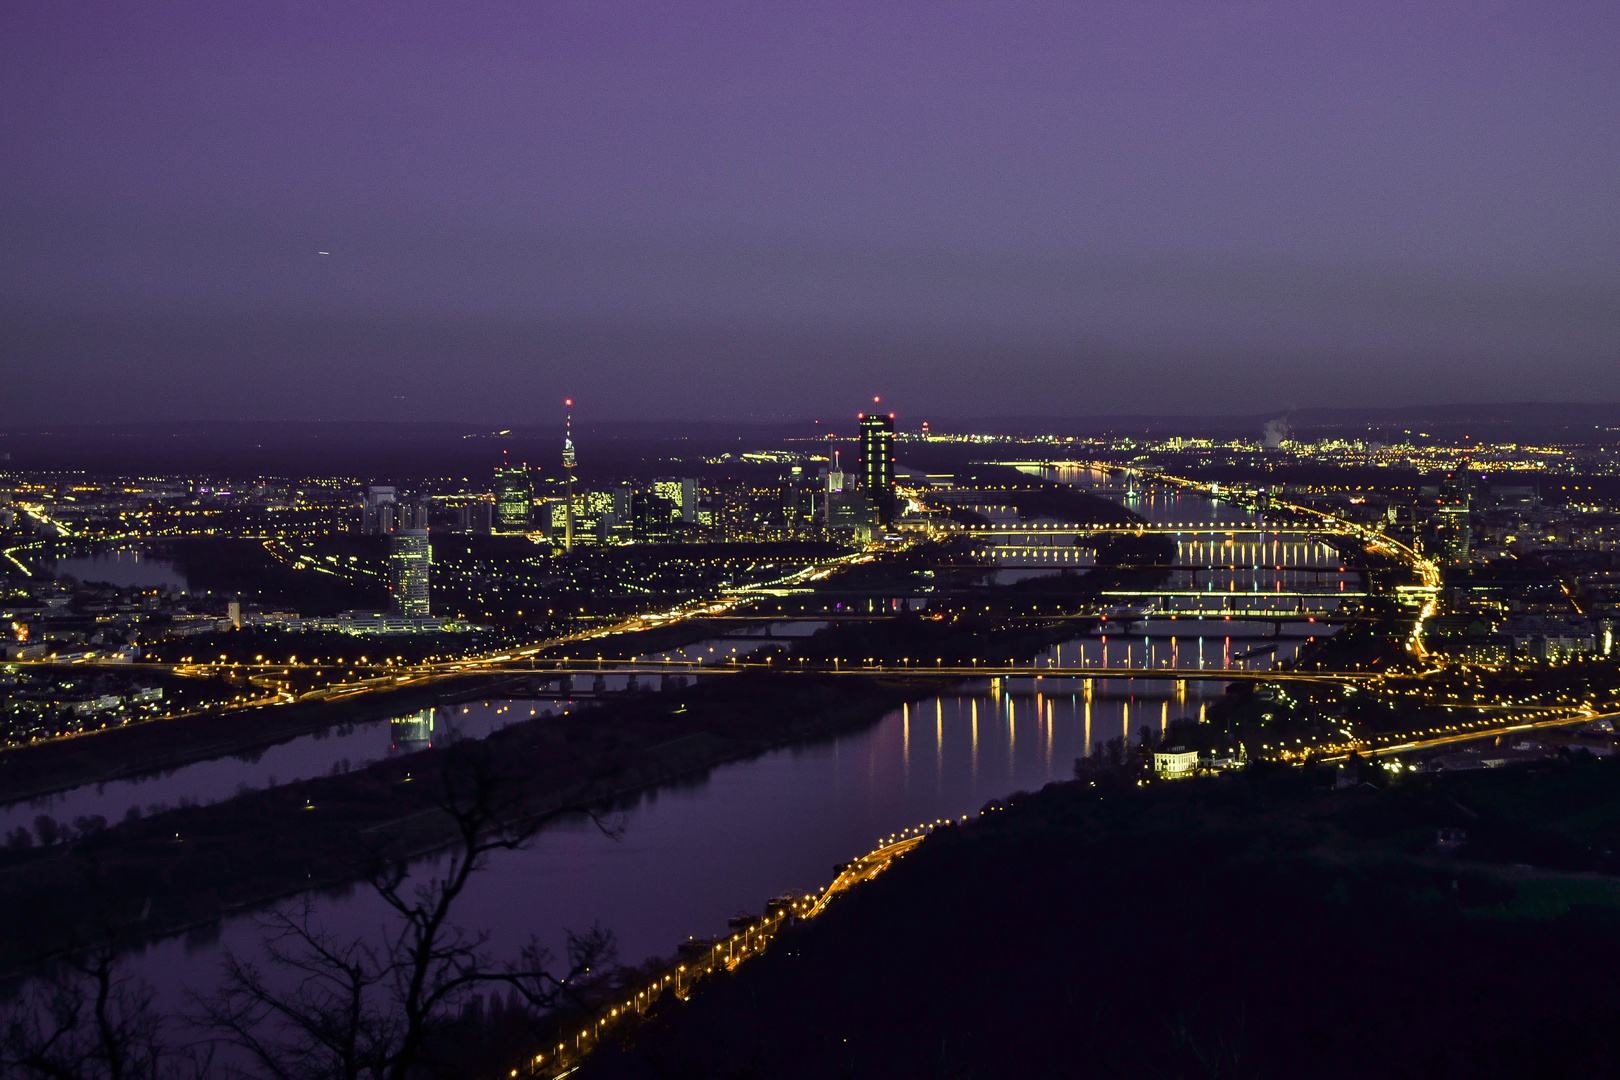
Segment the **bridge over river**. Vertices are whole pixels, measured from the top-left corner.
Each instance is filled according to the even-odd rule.
[[[1307,671],[1205,667],[1052,665],[982,663],[975,661],[957,663],[856,661],[828,663],[776,663],[739,660],[708,662],[672,660],[607,662],[583,659],[556,661],[547,660],[513,669],[540,676],[562,676],[646,674],[681,674],[704,675],[749,673],[836,675],[891,678],[962,679],[1005,678],[1072,679],[1149,679],[1185,681],[1236,681],[1356,684],[1377,677],[1369,672]]]
[[[1055,524],[1045,523],[1002,523],[985,526],[961,526],[945,525],[941,527],[947,533],[985,538],[1014,540],[1027,537],[1070,537],[1115,532],[1138,534],[1163,534],[1181,536],[1236,536],[1287,537],[1298,536],[1315,537],[1348,535],[1348,530],[1325,525],[1277,525],[1203,521],[1199,522],[1123,521],[1115,523]]]

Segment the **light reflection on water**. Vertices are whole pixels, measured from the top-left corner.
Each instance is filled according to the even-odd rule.
[[[1018,686],[1033,680],[1009,680],[1000,690],[941,695],[898,708],[868,729],[718,767],[704,777],[670,784],[632,799],[623,809],[625,834],[614,841],[580,820],[550,827],[528,851],[498,854],[470,888],[460,915],[468,926],[491,930],[496,949],[516,949],[532,932],[560,950],[564,928],[580,929],[597,920],[617,933],[625,962],[668,952],[689,935],[716,934],[739,911],[759,912],[765,899],[785,891],[817,889],[833,877],[833,865],[871,848],[879,838],[911,824],[974,813],[989,800],[1072,776],[1073,761],[1096,743],[1199,714],[1202,706],[1221,695],[1224,684],[1188,682],[1179,694],[1173,681],[1095,680],[1089,696],[1077,680],[1053,693]],[[242,952],[255,948],[252,922],[238,917],[204,940],[161,942],[131,962],[173,996],[182,982],[201,987],[213,983],[222,943]],[[347,896],[318,899],[320,917],[336,934],[359,935],[382,924],[386,913],[362,888]]]
[[[391,754],[409,752],[459,738],[480,738],[512,723],[567,710],[575,703],[555,700],[495,699],[435,707],[395,718],[342,724],[251,753],[192,763],[145,776],[86,785],[60,793],[0,807],[0,835],[20,826],[30,827],[40,813],[68,823],[81,816],[100,816],[115,824],[134,806],[144,813],[185,803],[203,805],[229,798],[248,788],[260,789],[363,766]],[[1263,669],[1276,660],[1292,657],[1303,643],[1298,639],[1279,639],[1276,652],[1244,658],[1256,645],[1254,636],[1270,634],[1269,625],[1226,624],[1226,635],[1176,639],[1113,635],[1071,641],[1040,654],[1036,665],[1121,666]],[[713,639],[657,656],[670,659],[731,658],[761,647],[759,638]],[[662,676],[643,673],[601,675],[602,693],[624,692],[634,676],[645,689],[658,689]],[[596,679],[576,678],[573,689],[576,694],[596,693]],[[1160,682],[1140,684],[1157,693]],[[1012,680],[1014,686],[1034,681]]]
[[[265,788],[366,765],[392,753],[408,752],[456,738],[479,738],[513,722],[569,709],[572,702],[497,699],[442,706],[399,718],[336,725],[249,753],[196,762],[138,777],[91,784],[36,799],[0,806],[0,835],[21,826],[32,827],[35,817],[45,813],[65,823],[81,816],[99,816],[115,824],[134,806],[147,813],[158,807],[210,803],[232,797],[245,788]],[[711,639],[648,659],[729,658],[750,653],[764,644],[757,635]],[[803,636],[824,623],[771,623],[773,637]],[[600,678],[601,692],[616,693],[626,690],[632,675],[611,673]],[[597,692],[596,679],[575,679],[575,692]],[[658,690],[661,676],[641,674],[637,685]]]
[[[122,588],[167,588],[173,591],[186,591],[187,580],[172,561],[150,557],[140,548],[114,550],[85,558],[62,559],[55,563],[51,570],[58,575],[69,575],[79,581],[90,583],[106,583]]]
[[[154,774],[87,785],[53,795],[0,807],[0,834],[21,826],[32,827],[35,817],[43,813],[68,823],[81,816],[99,815],[114,824],[133,806],[145,812],[182,803],[206,804],[230,798],[247,788],[265,788],[366,765],[394,753],[423,748],[426,744],[403,746],[400,740],[417,741],[430,729],[436,742],[459,738],[480,738],[506,725],[568,708],[568,703],[502,699],[442,706],[398,718],[339,725],[251,753],[192,763]]]

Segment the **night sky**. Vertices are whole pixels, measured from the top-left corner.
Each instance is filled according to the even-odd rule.
[[[1579,3],[801,3],[25,3],[13,0],[0,25],[0,424],[250,418],[549,422],[567,393],[593,418],[737,419],[850,415],[875,393],[908,417],[1242,411],[1323,405],[1620,399],[1620,3]]]

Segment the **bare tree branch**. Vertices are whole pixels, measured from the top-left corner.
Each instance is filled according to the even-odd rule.
[[[556,973],[552,954],[533,940],[512,961],[498,965],[490,953],[488,933],[469,934],[452,921],[458,901],[494,852],[522,849],[552,820],[583,811],[609,837],[623,830],[583,805],[557,805],[535,810],[525,777],[504,775],[492,764],[487,747],[473,746],[447,753],[436,802],[455,838],[441,869],[413,878],[407,856],[374,857],[368,881],[395,918],[379,946],[339,942],[314,925],[312,907],[274,913],[265,919],[264,968],[228,954],[223,991],[209,999],[198,999],[199,1019],[252,1064],[231,1067],[232,1074],[280,1080],[403,1080],[446,1070],[455,1063],[435,1051],[454,1017],[486,989],[503,988],[537,1018],[577,999],[574,990],[581,976],[614,960],[613,937],[598,927],[569,938],[567,971]]]

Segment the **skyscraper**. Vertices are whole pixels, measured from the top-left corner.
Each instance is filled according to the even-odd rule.
[[[389,556],[393,614],[409,617],[427,617],[431,615],[430,588],[431,550],[428,529],[400,529],[392,535],[389,542]]]
[[[887,523],[893,519],[894,502],[893,493],[895,474],[894,433],[895,429],[894,414],[863,414],[858,415],[860,452],[859,469],[863,489],[872,505],[879,522]]]
[[[844,490],[845,476],[840,461],[840,452],[834,449],[832,464],[827,476],[827,490],[829,494],[840,493]]]
[[[397,489],[390,485],[369,485],[366,490],[363,515],[362,532],[368,535],[380,535],[392,533],[395,527],[395,508],[397,500]]]
[[[1442,565],[1451,568],[1468,568],[1471,557],[1471,527],[1469,507],[1466,501],[1460,501],[1441,506],[1437,518],[1437,541]]]
[[[494,531],[504,533],[523,533],[529,530],[531,523],[533,492],[527,468],[503,467],[497,471],[495,482],[495,514]]]

